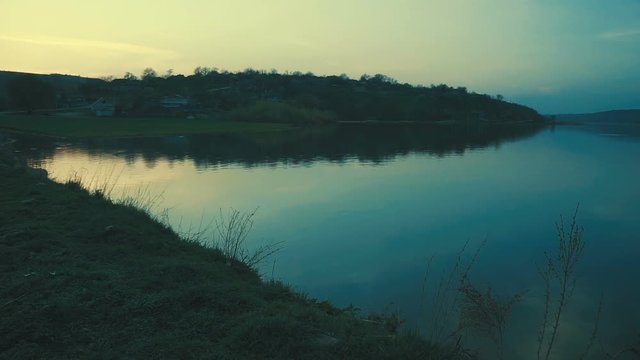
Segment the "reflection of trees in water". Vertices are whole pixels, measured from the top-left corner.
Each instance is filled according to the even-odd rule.
[[[346,125],[304,128],[279,133],[176,136],[156,138],[104,139],[88,139],[66,144],[65,147],[85,151],[90,155],[112,154],[124,158],[129,164],[141,157],[150,169],[154,167],[158,160],[167,160],[170,165],[175,161],[192,160],[198,169],[230,164],[241,164],[247,167],[282,163],[303,164],[319,160],[341,162],[351,158],[366,162],[381,163],[411,153],[424,153],[436,156],[443,156],[451,154],[464,154],[468,149],[484,148],[531,136],[542,128],[538,124],[465,126],[461,125],[367,124],[350,124]],[[20,142],[22,148],[30,153],[29,158],[50,158],[61,144],[44,143],[31,138]]]

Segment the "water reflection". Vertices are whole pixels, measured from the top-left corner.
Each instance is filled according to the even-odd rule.
[[[54,143],[35,138],[23,138],[21,150],[28,152],[33,159],[46,159],[64,149],[81,149],[89,155],[102,156],[107,153],[123,158],[130,164],[141,157],[151,169],[159,160],[171,162],[189,159],[200,169],[237,164],[244,166],[287,164],[308,165],[317,160],[340,162],[353,159],[374,164],[379,164],[410,153],[424,153],[437,156],[452,154],[462,155],[468,150],[492,146],[497,148],[503,143],[531,136],[541,129],[541,125],[527,124],[508,126],[485,125],[481,126],[396,124],[392,125],[376,124],[346,124],[338,126],[328,126],[296,129],[288,132],[234,135],[178,136],[151,138],[92,139]]]

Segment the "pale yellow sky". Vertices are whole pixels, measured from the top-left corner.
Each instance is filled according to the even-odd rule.
[[[640,3],[636,0],[614,0],[605,4],[591,0],[411,0],[234,0],[182,0],[131,1],[117,0],[0,0],[0,70],[75,74],[87,76],[122,75],[128,71],[139,75],[145,67],[152,67],[161,73],[168,69],[189,75],[196,66],[210,66],[235,71],[247,68],[284,71],[310,71],[321,75],[345,73],[356,78],[365,73],[382,73],[413,84],[445,83],[482,92],[513,94],[547,94],[597,81],[600,76],[620,75],[631,71],[640,59],[636,52],[640,38]]]

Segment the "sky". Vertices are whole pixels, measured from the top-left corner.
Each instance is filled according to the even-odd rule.
[[[382,73],[404,83],[429,85],[443,83],[453,86],[464,86],[479,93],[502,94],[506,100],[528,105],[545,114],[590,112],[624,108],[640,108],[640,0],[223,0],[0,0],[0,70],[46,73],[61,73],[95,77],[113,75],[120,78],[125,72],[140,74],[144,68],[151,67],[162,74],[170,68],[176,73],[191,74],[198,65],[234,71],[253,69],[312,72],[317,75],[347,74],[354,79],[366,74]]]

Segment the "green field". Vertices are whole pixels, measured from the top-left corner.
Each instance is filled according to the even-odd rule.
[[[58,137],[131,137],[196,134],[245,133],[283,131],[293,127],[287,124],[240,122],[222,121],[215,119],[202,119],[198,118],[192,119],[172,117],[125,117],[101,118],[89,116],[68,116],[20,115],[0,115],[0,130],[23,133],[36,134]]]

